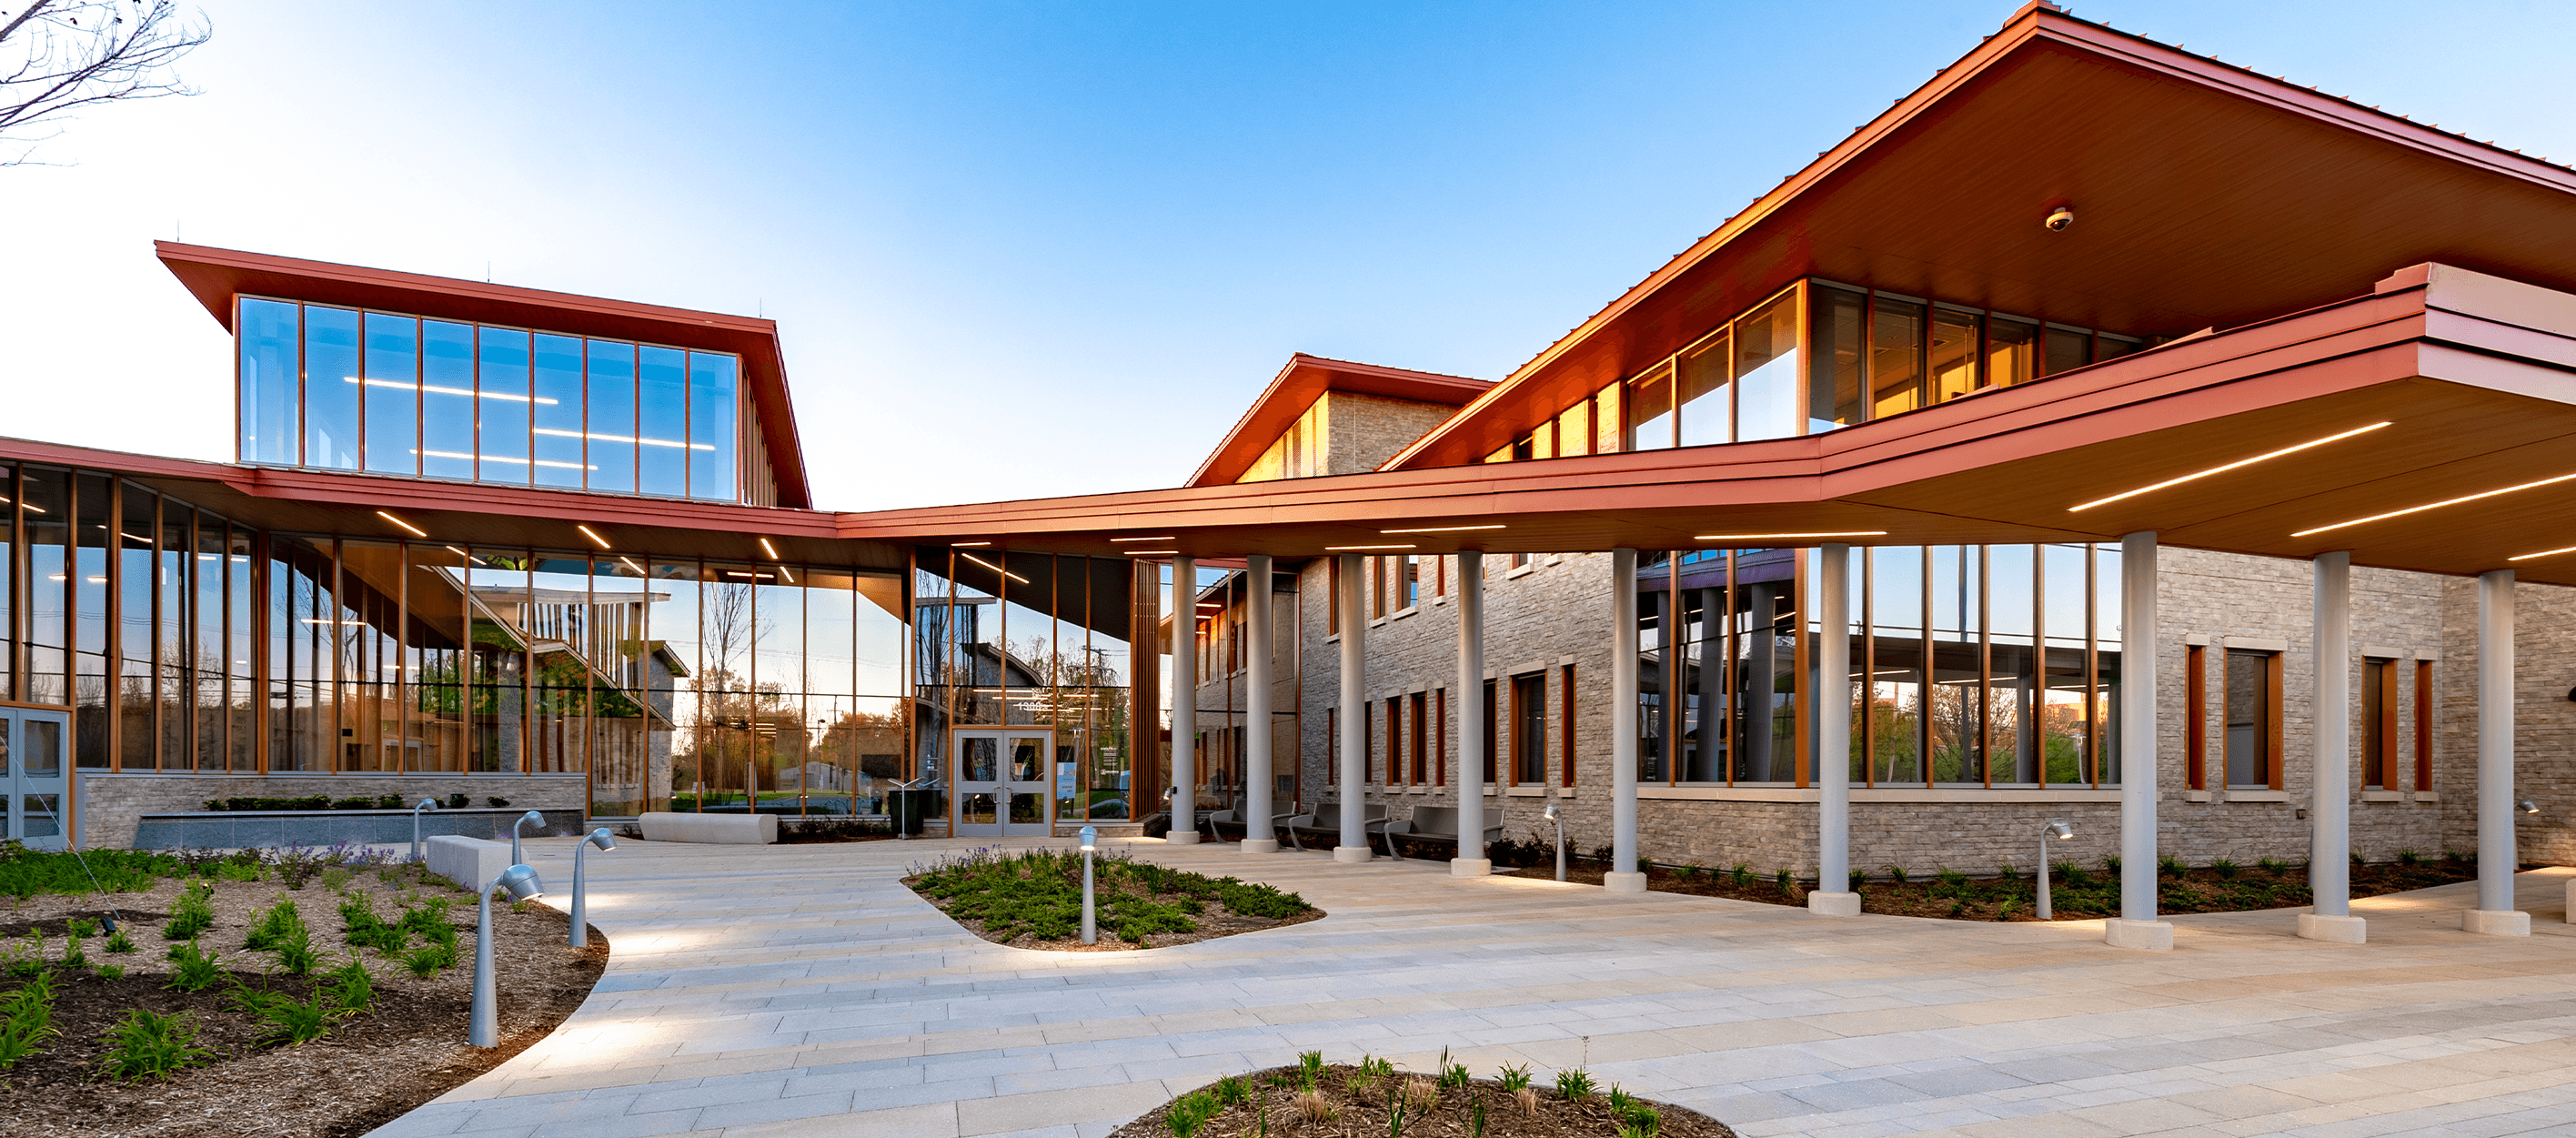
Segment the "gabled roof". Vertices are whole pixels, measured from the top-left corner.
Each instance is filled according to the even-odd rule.
[[[778,505],[805,509],[812,504],[775,321],[502,285],[161,241],[154,242],[159,259],[228,331],[233,327],[235,295],[244,294],[396,311],[426,316],[733,353],[741,357],[745,386],[752,400],[777,483]]]
[[[2399,266],[2435,261],[2559,288],[2576,287],[2576,171],[2068,15],[2036,2],[1971,51],[1542,351],[1460,415],[1389,462],[1389,468],[1469,464],[1587,392],[1636,373],[1802,276],[1825,277],[2124,333],[2167,335],[2234,326],[2348,297]],[[2040,221],[2059,204],[2076,211],[2073,227],[2052,233]]]
[[[1296,353],[1184,485],[1198,486],[1230,483],[1241,477],[1281,434],[1320,396],[1328,390],[1370,394],[1455,407],[1464,405],[1494,385],[1489,381],[1335,360]]]

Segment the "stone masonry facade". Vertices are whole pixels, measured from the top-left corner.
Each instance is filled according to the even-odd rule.
[[[82,844],[94,848],[131,847],[142,815],[201,811],[205,801],[238,797],[285,798],[324,796],[336,799],[397,794],[407,801],[465,793],[476,807],[491,797],[505,798],[511,807],[552,811],[586,809],[586,776],[575,774],[540,775],[382,774],[117,774],[83,771],[79,776],[77,829]]]

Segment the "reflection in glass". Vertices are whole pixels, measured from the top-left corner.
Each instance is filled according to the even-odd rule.
[[[1678,363],[1680,414],[1680,445],[1691,446],[1732,442],[1733,413],[1729,371],[1732,353],[1730,338],[1722,332],[1683,353]]]
[[[531,461],[536,485],[581,489],[592,466],[586,456],[583,387],[583,341],[574,337],[540,333],[533,335],[531,415],[532,423]]]
[[[67,704],[67,656],[70,507],[69,472],[30,466],[23,471],[23,522],[26,527],[28,600],[26,701],[38,703]]]
[[[669,348],[646,346],[639,348],[638,374],[638,490],[646,494],[679,497],[688,494],[688,429],[685,352]]]
[[[1881,295],[1875,299],[1870,332],[1871,417],[1875,419],[1910,411],[1922,405],[1924,305]]]
[[[1994,386],[2011,386],[2026,382],[2036,377],[2037,326],[2031,323],[1998,316],[1990,321],[1986,353],[1985,372],[1988,383]]]
[[[1673,375],[1671,366],[1667,364],[1630,381],[1626,398],[1628,422],[1627,450],[1665,449],[1674,445],[1673,426]]]
[[[474,402],[479,421],[478,477],[486,481],[527,484],[532,476],[530,445],[531,410],[530,377],[530,333],[520,330],[485,327],[478,329],[479,351],[478,397]]]
[[[299,418],[297,393],[300,370],[298,306],[291,303],[243,297],[238,302],[237,329],[239,385],[239,456],[242,462],[292,465],[298,461]]]
[[[431,477],[466,479],[474,477],[476,410],[473,325],[425,319],[422,323],[420,472]]]
[[[621,342],[590,339],[587,343],[587,431],[589,472],[589,490],[630,494],[635,489],[637,413],[635,345]]]
[[[365,467],[369,472],[405,475],[418,474],[419,441],[418,325],[414,318],[369,312],[364,316],[364,390],[366,447]],[[354,373],[346,382],[361,382]]]
[[[302,465],[353,470],[359,466],[361,369],[359,357],[359,312],[308,305],[304,310],[304,412],[306,432]]]
[[[737,454],[737,359],[733,356],[694,352],[689,354],[689,486],[692,497],[735,500],[738,496],[735,466]]]
[[[1863,336],[1865,325],[1865,296],[1855,292],[1818,285],[1811,290],[1812,320],[1809,433],[1816,433],[1862,421]]]
[[[1981,317],[1977,314],[1936,306],[1933,311],[1931,353],[1932,400],[1941,402],[1967,394],[1980,387],[1978,372],[1979,328]]]
[[[1798,433],[1798,297],[1790,293],[1737,322],[1734,329],[1737,412],[1734,438],[1740,441],[1793,436]]]

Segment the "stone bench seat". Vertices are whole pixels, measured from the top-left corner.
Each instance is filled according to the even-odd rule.
[[[773,844],[777,841],[779,816],[771,813],[704,814],[689,812],[650,812],[641,815],[638,822],[643,838],[648,841],[711,844]]]
[[[1311,812],[1291,815],[1281,819],[1279,825],[1289,835],[1292,847],[1301,851],[1305,849],[1301,839],[1310,838],[1318,840],[1320,849],[1329,849],[1339,845],[1372,846],[1371,836],[1379,832],[1387,822],[1387,807],[1381,803],[1368,803],[1363,806],[1363,829],[1358,842],[1343,842],[1340,827],[1340,805],[1334,802],[1319,803]]]
[[[1453,806],[1425,806],[1416,807],[1409,819],[1390,822],[1375,832],[1383,834],[1390,857],[1402,860],[1397,848],[1397,839],[1456,848],[1459,842],[1458,825],[1459,809]],[[1489,843],[1499,840],[1503,834],[1503,825],[1498,816],[1495,821],[1484,828],[1484,840]]]

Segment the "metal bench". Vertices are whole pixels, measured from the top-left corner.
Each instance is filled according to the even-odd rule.
[[[1383,835],[1390,858],[1403,860],[1396,843],[1399,838],[1420,843],[1449,846],[1454,850],[1458,843],[1458,807],[1425,805],[1416,807],[1409,819],[1391,822],[1375,831]],[[1484,840],[1488,843],[1498,841],[1503,835],[1504,827],[1499,808],[1495,811],[1495,820],[1485,827]]]
[[[1328,801],[1316,805],[1312,811],[1283,818],[1280,823],[1289,836],[1293,848],[1304,851],[1301,838],[1312,837],[1330,843],[1318,845],[1323,850],[1340,844],[1354,844],[1365,847],[1374,845],[1372,838],[1387,822],[1387,807],[1381,803],[1363,803],[1363,828],[1360,842],[1345,843],[1341,840],[1340,819],[1340,804]]]

